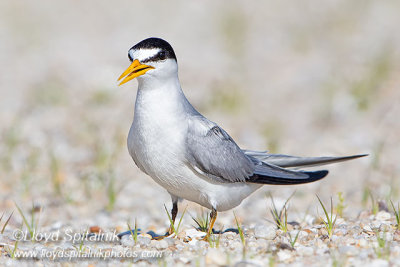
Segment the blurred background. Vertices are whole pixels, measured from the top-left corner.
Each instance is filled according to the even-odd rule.
[[[346,206],[345,214],[356,217],[363,208],[368,208],[369,193],[377,199],[399,201],[400,69],[399,1],[328,0],[323,3],[315,0],[246,2],[240,1],[66,1],[9,1],[0,2],[0,213],[15,210],[15,203],[28,212],[33,206],[42,208],[41,223],[43,227],[59,223],[79,227],[97,224],[103,227],[125,227],[128,220],[138,219],[139,226],[146,229],[164,229],[168,223],[163,204],[170,208],[170,196],[135,166],[127,151],[126,140],[133,117],[133,108],[137,85],[136,80],[118,88],[116,79],[130,65],[127,55],[129,47],[148,37],[160,37],[170,42],[177,54],[181,84],[187,97],[200,112],[226,129],[242,148],[306,156],[341,155],[368,153],[369,157],[327,167],[331,175],[318,183],[291,187],[265,186],[235,209],[246,225],[264,221],[269,215],[270,200],[265,195],[270,192],[277,200],[286,198],[296,190],[291,209],[297,212],[316,215],[316,193],[325,201],[343,191]],[[225,227],[234,226],[232,212],[224,212],[217,222]],[[188,212],[194,216],[200,211],[199,205],[189,204]],[[183,221],[188,228],[194,223],[187,215]],[[10,224],[20,225],[21,219],[15,215]],[[188,203],[182,202],[181,211]]]

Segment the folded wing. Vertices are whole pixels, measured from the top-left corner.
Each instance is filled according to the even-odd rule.
[[[186,142],[186,158],[190,166],[196,171],[216,182],[245,182],[267,184],[296,184],[312,182],[327,176],[328,171],[318,171],[312,172],[287,170],[278,166],[265,162],[253,156],[242,151],[230,136],[221,128],[217,125],[200,116],[196,116],[190,119]]]

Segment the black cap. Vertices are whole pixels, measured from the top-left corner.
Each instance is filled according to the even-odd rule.
[[[144,40],[131,47],[129,51],[133,49],[133,50],[146,49],[151,49],[158,48],[161,50],[157,54],[146,59],[141,61],[141,63],[153,61],[156,61],[168,59],[168,58],[177,60],[173,49],[171,45],[166,41],[162,39],[153,37]],[[131,61],[133,61],[133,60],[128,52],[128,56]]]

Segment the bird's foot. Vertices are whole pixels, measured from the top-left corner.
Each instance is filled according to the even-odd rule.
[[[168,229],[168,231],[166,233],[167,236],[173,235],[175,232],[173,228],[172,227],[171,225]]]
[[[205,236],[199,240],[209,242],[211,239],[211,235],[215,234],[216,232],[215,233],[214,229],[210,229],[212,230],[208,230]]]
[[[209,242],[210,238],[210,236],[206,235],[204,237],[200,239],[202,241]]]
[[[217,212],[215,208],[213,208],[210,215],[210,221],[206,236],[201,240],[209,242],[210,240],[211,235],[214,233],[213,227],[216,220],[217,214]]]

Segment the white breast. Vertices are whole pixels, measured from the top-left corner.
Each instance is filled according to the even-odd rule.
[[[173,170],[183,164],[181,160],[184,146],[186,128],[185,121],[185,113],[179,111],[175,99],[174,92],[168,91],[166,87],[165,90],[139,90],[135,107],[135,116],[128,137],[128,148],[131,155],[139,167],[156,181],[164,186],[175,182],[173,177],[168,176]]]

